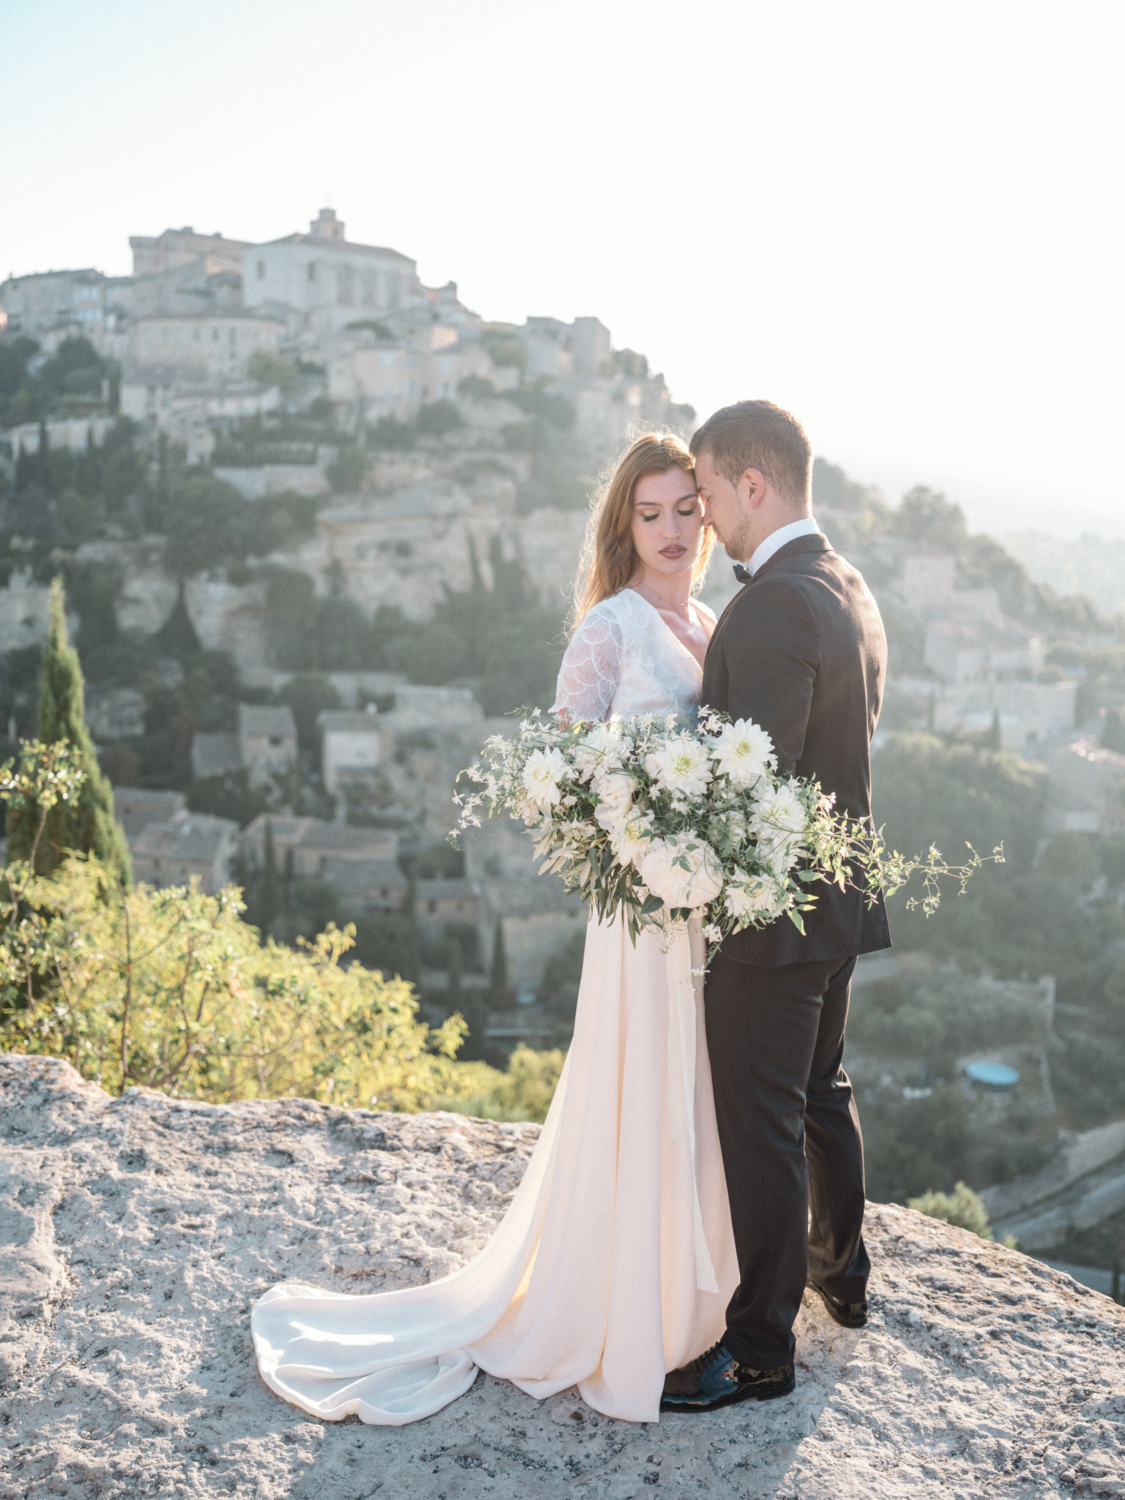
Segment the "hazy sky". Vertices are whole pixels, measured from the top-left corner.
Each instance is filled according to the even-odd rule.
[[[1121,63],[1125,10],[1120,0],[826,3],[821,0],[471,0],[0,0],[4,58],[0,100],[0,274],[81,265],[128,271],[127,236],[186,224],[253,240],[299,230],[326,203],[346,220],[349,237],[410,253],[429,285],[455,278],[464,301],[490,319],[598,314],[621,346],[638,347],[700,413],[743,395],[767,395],[801,414],[818,450],[891,487],[915,477],[944,483],[980,517],[991,496],[998,524],[1019,525],[1021,495],[1035,524],[1125,531],[1125,470],[1121,450],[1123,304]]]

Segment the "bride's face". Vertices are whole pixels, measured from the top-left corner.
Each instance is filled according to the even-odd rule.
[[[635,485],[632,527],[632,538],[644,574],[667,577],[691,570],[698,559],[703,539],[702,505],[692,473],[673,467],[663,473],[643,476]]]

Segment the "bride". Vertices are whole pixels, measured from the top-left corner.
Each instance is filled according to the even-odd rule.
[[[664,1376],[721,1338],[738,1272],[716,1125],[699,979],[704,944],[696,927],[669,938],[649,929],[632,944],[621,922],[600,923],[590,916],[572,1044],[536,1149],[506,1215],[484,1250],[462,1270],[425,1286],[363,1296],[332,1293],[296,1282],[273,1286],[253,1308],[252,1331],[261,1375],[278,1395],[320,1419],[399,1425],[431,1415],[471,1387],[479,1367],[541,1398],[575,1385],[588,1405],[607,1416],[638,1422],[657,1421]],[[693,710],[699,699],[703,659],[716,617],[690,596],[708,564],[713,535],[704,525],[690,453],[673,435],[646,434],[626,450],[594,510],[576,590],[576,624],[559,676],[554,712],[585,720]]]

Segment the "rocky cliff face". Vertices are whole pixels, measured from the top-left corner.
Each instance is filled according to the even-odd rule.
[[[841,1331],[811,1302],[800,1313],[798,1391],[785,1401],[639,1427],[600,1418],[568,1392],[540,1404],[483,1374],[467,1397],[428,1421],[402,1430],[319,1424],[275,1399],[257,1379],[248,1332],[249,1303],[273,1280],[291,1275],[357,1291],[422,1282],[456,1268],[483,1244],[513,1192],[538,1134],[535,1125],[501,1125],[446,1115],[394,1116],[340,1110],[297,1099],[214,1107],[139,1091],[114,1100],[59,1061],[0,1058],[0,1450],[0,1497],[113,1496],[371,1497],[570,1496],[578,1500],[621,1500],[667,1489],[733,1500],[1090,1495],[1125,1496],[1125,1311],[1034,1261],[902,1209],[872,1206],[873,1318],[866,1332]]]

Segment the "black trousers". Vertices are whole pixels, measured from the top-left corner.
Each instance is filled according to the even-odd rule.
[[[840,1301],[863,1299],[870,1265],[861,1234],[865,1199],[862,1138],[850,1082],[841,1064],[854,958],[765,967],[734,962],[719,954],[712,962],[705,985],[706,1026],[719,1130],[741,1280],[727,1310],[726,1347],[745,1364],[765,1370],[792,1361],[795,1344],[792,1328],[809,1275]]]

